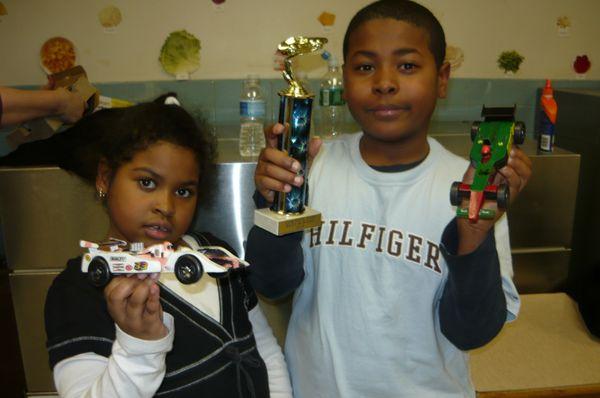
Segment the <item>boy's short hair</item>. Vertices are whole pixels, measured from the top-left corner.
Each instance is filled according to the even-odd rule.
[[[344,37],[343,46],[343,56],[345,61],[347,56],[349,44],[349,36],[364,23],[374,19],[390,18],[412,24],[426,31],[429,37],[429,48],[435,59],[436,65],[439,68],[443,64],[445,57],[446,44],[444,31],[438,20],[429,9],[419,4],[409,0],[380,0],[366,6],[356,13],[349,24]]]

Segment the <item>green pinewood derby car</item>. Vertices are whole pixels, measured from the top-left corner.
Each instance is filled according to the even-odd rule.
[[[460,182],[454,182],[451,187],[450,194],[451,205],[457,206],[457,217],[467,218],[472,222],[477,222],[478,218],[487,219],[494,219],[496,210],[483,208],[484,200],[495,200],[499,209],[507,209],[509,204],[509,188],[507,184],[494,185],[493,181],[497,171],[506,165],[513,142],[518,145],[524,142],[526,134],[524,122],[515,122],[514,118],[516,107],[483,107],[481,114],[485,121],[474,121],[471,130],[471,139],[473,143],[470,153],[470,161],[476,172],[471,185]],[[461,207],[464,198],[468,198],[468,207]]]

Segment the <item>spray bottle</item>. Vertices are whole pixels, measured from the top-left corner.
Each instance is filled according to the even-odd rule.
[[[540,130],[539,135],[539,150],[547,152],[552,152],[554,143],[556,118],[557,118],[557,104],[553,96],[553,91],[550,80],[548,78],[542,93],[541,100]]]

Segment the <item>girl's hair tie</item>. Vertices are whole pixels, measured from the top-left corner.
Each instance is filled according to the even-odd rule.
[[[181,106],[181,105],[176,96],[169,96],[165,98],[164,103],[166,105],[174,105]]]

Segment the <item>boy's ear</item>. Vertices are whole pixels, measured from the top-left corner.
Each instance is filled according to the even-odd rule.
[[[450,75],[450,70],[451,68],[449,62],[444,62],[439,69],[438,74],[438,98],[446,98],[447,92],[447,87]]]
[[[109,188],[112,177],[112,171],[107,162],[103,157],[98,164],[96,176],[96,191],[101,192],[108,193]]]

